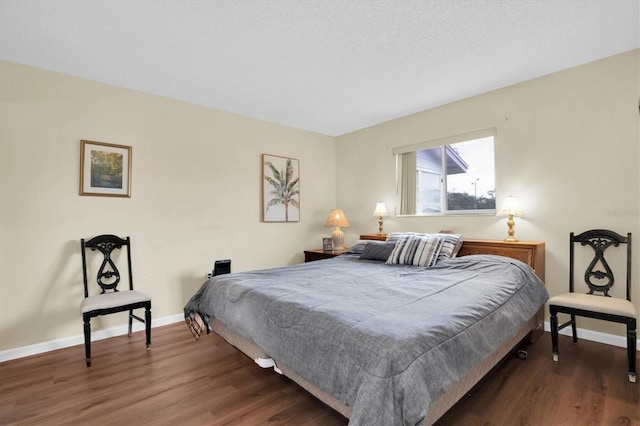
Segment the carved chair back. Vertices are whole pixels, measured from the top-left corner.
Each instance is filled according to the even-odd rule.
[[[88,286],[87,250],[95,251],[99,251],[103,257],[101,265],[96,276],[96,283],[101,287],[101,295],[108,290],[116,292],[119,291],[117,287],[121,280],[121,274],[112,257],[115,250],[119,250],[126,246],[129,286],[129,290],[133,290],[133,282],[131,265],[130,238],[123,239],[117,236],[108,234],[106,235],[100,235],[85,241],[85,239],[81,239],[84,288],[85,299],[89,295]]]
[[[618,247],[621,245],[626,245],[626,299],[630,301],[631,277],[631,232],[625,237],[613,231],[607,230],[597,229],[584,232],[578,235],[570,234],[570,292],[574,292],[575,246],[578,244],[592,248],[594,253],[594,257],[588,265],[584,274],[584,282],[588,286],[589,290],[588,294],[601,293],[605,296],[610,297],[609,292],[615,281],[613,270],[605,258],[605,251],[611,247]]]

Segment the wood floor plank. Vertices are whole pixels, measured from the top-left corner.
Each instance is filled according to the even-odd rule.
[[[153,329],[153,350],[145,351],[143,332],[93,342],[93,362],[90,368],[85,367],[83,345],[0,363],[0,425],[88,425],[255,425],[345,425],[347,420],[288,379],[268,369],[263,369],[216,335],[204,336],[196,342],[183,324],[174,324]],[[626,349],[581,340],[577,345],[564,336],[560,336],[560,362],[552,362],[550,336],[546,332],[539,341],[526,347],[529,355],[527,360],[509,357],[437,422],[441,425],[640,425],[640,384],[629,384],[626,373]]]

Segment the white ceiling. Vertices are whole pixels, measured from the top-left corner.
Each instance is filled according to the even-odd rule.
[[[0,59],[21,63],[207,106],[334,136],[629,50],[640,47],[640,1],[636,0],[308,0],[56,0],[0,0]]]

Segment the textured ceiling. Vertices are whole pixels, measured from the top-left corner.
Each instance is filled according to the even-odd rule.
[[[275,0],[202,1],[137,0],[0,0],[0,59],[21,63],[207,106],[330,135],[339,135],[378,123],[640,47],[640,2],[636,0],[423,0],[419,1]]]

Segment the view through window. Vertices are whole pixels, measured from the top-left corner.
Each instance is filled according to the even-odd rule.
[[[399,208],[398,215],[456,214],[494,213],[496,206],[495,189],[494,134],[486,135],[487,130],[479,133],[447,139],[445,144],[434,146],[437,142],[420,144],[397,148],[394,152],[398,157],[398,184]]]

